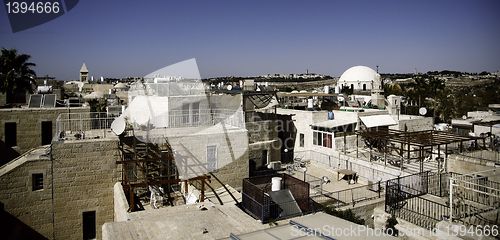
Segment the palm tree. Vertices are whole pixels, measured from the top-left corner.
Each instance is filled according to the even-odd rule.
[[[32,67],[37,66],[33,63],[27,61],[32,57],[26,54],[18,54],[17,49],[8,49],[2,48],[0,58],[0,92],[6,93],[7,97],[7,102],[10,102],[17,94],[21,93],[25,93],[27,91],[31,93],[33,92],[33,86],[35,83],[34,78],[36,74]]]

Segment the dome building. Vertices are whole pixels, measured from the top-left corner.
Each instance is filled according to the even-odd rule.
[[[380,88],[381,83],[381,79],[380,75],[374,70],[368,67],[364,66],[355,66],[346,70],[341,76],[338,82],[338,86],[340,86],[340,90],[345,87],[348,87],[354,90],[354,92],[365,91],[370,91],[375,88]]]

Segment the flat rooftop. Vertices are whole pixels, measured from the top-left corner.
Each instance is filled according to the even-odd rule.
[[[269,228],[269,224],[263,224],[248,215],[240,209],[235,204],[216,205],[207,202],[190,205],[185,205],[173,207],[156,209],[152,211],[143,212],[130,221],[106,223],[103,226],[103,240],[154,239],[218,239],[230,237],[230,233],[241,234],[258,230]]]

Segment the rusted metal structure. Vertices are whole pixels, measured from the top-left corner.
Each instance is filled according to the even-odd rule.
[[[361,131],[357,131],[357,145],[360,136],[370,149],[370,159],[378,153],[373,153],[374,148],[383,159],[386,165],[388,159],[403,169],[404,159],[408,162],[415,160],[420,163],[420,172],[424,171],[423,163],[425,158],[433,154],[437,154],[438,168],[444,167],[446,170],[448,155],[453,151],[457,151],[462,152],[465,148],[464,143],[468,142],[472,142],[474,147],[479,147],[481,143],[486,148],[485,137],[480,137],[462,136],[447,132],[432,130],[410,132],[388,129],[380,129],[382,130]],[[357,146],[356,155],[359,155]]]

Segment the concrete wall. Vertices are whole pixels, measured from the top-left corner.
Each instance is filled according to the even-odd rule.
[[[106,222],[113,221],[114,216],[113,211],[114,207],[113,202],[113,186],[118,179],[117,172],[116,161],[119,157],[118,146],[118,140],[102,139],[104,140],[86,140],[66,142],[54,142],[52,148],[52,153],[54,165],[53,167],[54,171],[53,175],[54,181],[54,203],[55,239],[82,239],[82,213],[85,211],[96,211],[96,217],[97,239],[101,239],[101,226]]]
[[[42,140],[41,131],[42,121],[52,121],[52,135],[55,136],[56,126],[56,120],[59,114],[69,112],[73,113],[82,112],[89,112],[90,108],[71,108],[69,111],[68,108],[11,108],[7,109],[0,109],[0,141],[5,142],[5,122],[15,122],[17,129],[17,146],[12,148],[21,154],[33,148],[40,146]]]
[[[388,127],[391,129],[399,130],[404,131],[406,130],[411,132],[415,131],[432,130],[434,126],[434,122],[432,117],[428,117],[412,116],[404,115],[406,116],[400,116],[400,120],[398,121],[398,125]],[[397,116],[393,116],[394,119],[397,120]]]
[[[247,131],[243,129],[239,130],[230,130],[226,132],[218,131],[208,132],[204,134],[196,134],[180,137],[169,137],[168,140],[171,146],[177,152],[174,155],[180,178],[187,179],[207,173],[207,146],[217,146],[217,170],[213,173],[220,179],[223,184],[228,184],[234,187],[240,187],[242,183],[242,179],[248,177],[248,148]],[[211,184],[214,188],[222,186],[217,181],[213,180]]]
[[[113,188],[114,194],[114,221],[116,222],[125,221],[129,220],[129,216],[128,212],[129,206],[128,201],[123,190],[122,184],[120,182],[116,182]]]
[[[310,125],[316,122],[327,121],[327,111],[306,111],[300,110],[284,109],[278,108],[277,111],[278,114],[288,115],[289,114],[293,115],[292,117],[297,133],[296,135],[294,151],[303,151],[313,149],[317,147],[313,145],[313,131]],[[304,134],[304,147],[300,147],[300,134]]]

